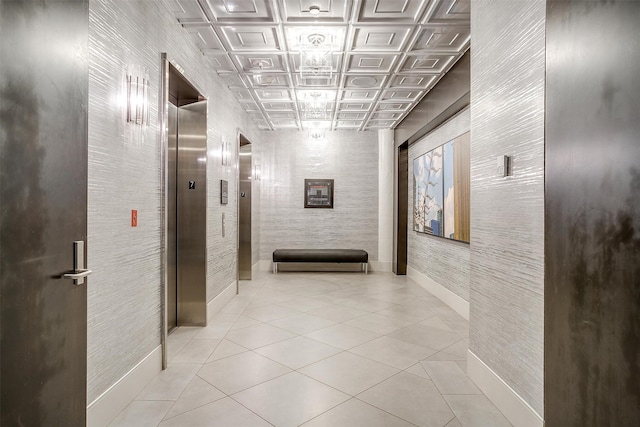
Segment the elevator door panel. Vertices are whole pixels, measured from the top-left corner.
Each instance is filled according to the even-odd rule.
[[[167,158],[168,162],[167,167],[167,246],[166,250],[167,258],[167,327],[168,331],[172,331],[177,325],[177,216],[177,137],[178,130],[177,126],[178,110],[175,105],[169,103],[168,110],[168,120],[167,127],[168,141]]]
[[[206,101],[201,101],[178,108],[178,154],[177,197],[177,265],[178,291],[178,325],[206,325],[206,201],[207,121],[206,117],[207,105]]]
[[[248,144],[241,147],[240,165],[239,196],[239,248],[238,255],[239,279],[244,280],[250,280],[252,277],[252,247],[251,236],[252,232],[251,227],[251,182],[251,145]]]
[[[88,93],[88,1],[0,1],[0,296],[1,339],[0,426],[84,426],[86,422],[87,316],[87,286],[91,285],[91,277],[78,284],[61,276],[73,269],[73,242],[87,240]]]

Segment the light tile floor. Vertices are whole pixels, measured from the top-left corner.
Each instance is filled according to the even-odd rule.
[[[466,375],[466,354],[468,346],[468,322],[409,278],[388,273],[282,273],[275,275],[264,272],[253,280],[241,282],[239,294],[203,328],[179,328],[169,336],[169,368],[157,376],[112,423],[112,427],[136,426],[186,427],[197,426],[249,427],[256,426],[357,427],[396,426],[454,427],[497,427],[512,426]]]

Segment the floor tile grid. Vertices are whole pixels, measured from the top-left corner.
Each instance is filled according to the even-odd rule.
[[[346,392],[304,373],[306,367],[323,363],[337,356],[363,358],[374,364],[381,364],[395,370],[391,374],[377,379],[362,390],[346,394],[352,397],[359,396],[401,372],[414,375],[421,370],[421,377],[432,380],[424,368],[418,365],[424,360],[449,361],[465,376],[460,348],[452,348],[451,353],[447,353],[447,347],[436,349],[416,345],[410,335],[404,337],[404,343],[429,352],[429,356],[417,359],[415,364],[401,369],[376,358],[372,358],[358,349],[382,338],[395,339],[390,337],[394,332],[431,320],[423,327],[433,327],[450,334],[449,341],[455,336],[455,343],[449,347],[466,345],[464,329],[466,321],[449,309],[451,313],[442,310],[441,303],[418,288],[400,284],[371,286],[367,283],[341,286],[336,278],[324,285],[316,283],[313,278],[292,277],[284,283],[291,282],[291,286],[279,286],[281,275],[274,280],[247,282],[248,286],[241,286],[239,296],[228,304],[229,310],[224,310],[212,318],[213,323],[230,323],[221,336],[210,335],[206,337],[219,339],[216,348],[204,346],[191,346],[191,348],[205,348],[214,354],[225,338],[233,342],[233,332],[262,325],[281,330],[290,335],[276,336],[274,340],[246,351],[268,359],[271,363],[279,364],[277,359],[270,359],[263,349],[297,338],[314,341],[325,346],[329,344],[314,339],[313,334],[316,330],[298,333],[279,328],[277,323],[292,317],[307,315],[318,318],[327,308],[353,310],[342,322],[334,322],[333,326],[340,325],[372,334],[361,339],[354,345],[348,343],[337,349],[338,353],[332,353],[291,369],[281,365],[287,370],[267,379],[253,383],[246,388],[230,393],[221,393],[232,398],[241,393],[269,383],[295,372],[309,379],[326,385],[341,393]],[[174,360],[192,340],[197,340],[202,331],[195,333],[189,328],[180,328],[177,334],[170,336],[170,343],[175,343],[180,349],[172,352]],[[435,306],[442,315],[438,317],[433,311],[411,318],[410,311],[423,311],[430,306]],[[328,407],[305,422],[318,418],[345,402],[340,402],[336,405]],[[180,415],[168,410],[166,422]],[[391,416],[396,416],[384,408],[376,408]],[[361,304],[358,298],[367,299],[366,304]],[[236,357],[237,353],[217,360]],[[265,304],[257,302],[261,298],[269,302]],[[453,365],[447,365],[449,369],[453,369]],[[389,325],[384,323],[388,317]],[[403,341],[402,333],[398,338]],[[257,414],[262,420],[269,421]],[[241,405],[239,399],[233,399]],[[250,412],[250,407],[243,405]],[[374,332],[377,327],[380,333]]]
[[[341,323],[343,323],[350,322],[351,321],[355,319],[365,317],[369,315],[365,314],[362,314],[362,315],[346,321]],[[390,308],[393,305],[397,305],[395,304],[388,304],[377,311],[379,311]],[[335,305],[341,305],[339,301],[335,301]],[[279,318],[270,319],[273,321],[280,319],[282,317],[277,317]],[[350,304],[346,304],[343,306],[347,307],[350,307]],[[376,385],[378,384],[376,383],[370,386],[372,387]],[[375,298],[375,294],[371,297]],[[318,360],[316,363],[321,361],[322,360]],[[356,324],[355,327],[359,327]],[[300,368],[300,369],[305,367],[304,366]],[[259,305],[263,307],[265,306],[261,305]],[[413,323],[417,323],[419,322],[415,322]],[[362,344],[366,344],[366,341],[365,343]],[[245,312],[246,314],[246,309]],[[372,340],[374,339],[373,337]]]

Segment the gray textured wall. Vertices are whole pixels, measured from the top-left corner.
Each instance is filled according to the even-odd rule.
[[[326,141],[311,140],[306,131],[263,131],[261,142],[256,148],[262,165],[263,177],[260,183],[260,260],[271,260],[273,250],[280,248],[353,248],[367,250],[370,261],[378,261],[378,132],[365,132],[343,131],[326,132]],[[304,209],[303,192],[305,178],[335,179],[334,209]]]
[[[543,360],[544,150],[545,9],[545,0],[516,1],[506,0],[499,1],[475,0],[471,2],[471,37],[473,41],[471,63],[471,228],[470,349],[493,370],[539,414],[543,414]],[[513,156],[513,177],[499,178],[496,172],[496,158],[500,155]]]
[[[237,127],[241,128],[253,142],[257,142],[259,134],[230,93],[219,80],[209,61],[202,55],[162,1],[118,1],[96,0],[90,2],[89,158],[88,231],[88,265],[93,271],[88,292],[88,403],[95,399],[160,344],[161,240],[160,205],[161,200],[158,98],[160,79],[160,53],[164,52],[186,70],[185,74],[210,100],[208,108],[208,218],[207,231],[208,261],[207,298],[211,301],[222,289],[235,282],[237,241],[236,170],[233,166],[221,167],[220,146],[223,137],[230,140],[235,153]],[[151,125],[145,129],[125,124],[120,103],[123,91],[124,72],[128,66],[146,67],[151,80]],[[220,179],[229,180],[229,205],[220,206]],[[138,228],[130,227],[130,209],[138,209]],[[226,212],[226,238],[221,237],[221,213]]]
[[[470,110],[466,109],[409,147],[409,180],[408,235],[408,246],[407,265],[427,276],[469,302],[469,288],[470,250],[469,245],[440,238],[413,231],[413,208],[415,191],[413,187],[413,160],[425,153],[469,131],[470,127]]]

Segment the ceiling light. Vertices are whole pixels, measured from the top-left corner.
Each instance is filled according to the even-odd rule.
[[[318,16],[320,13],[320,7],[317,5],[313,5],[309,6],[309,12],[313,17]]]
[[[305,85],[307,79],[312,79],[315,81],[321,79],[328,82],[331,80],[333,69],[332,63],[333,53],[333,40],[331,35],[315,31],[315,32],[300,35],[299,47],[300,51],[300,76]]]

